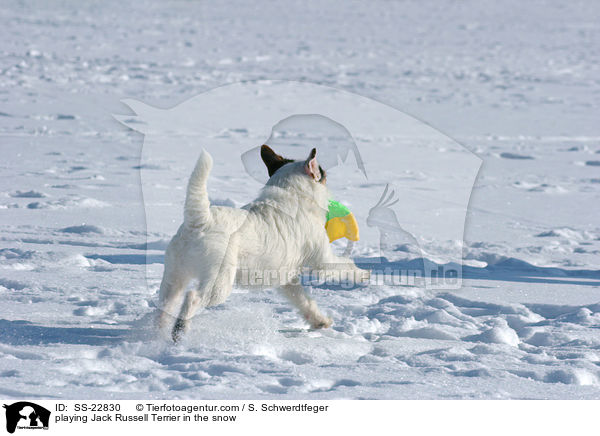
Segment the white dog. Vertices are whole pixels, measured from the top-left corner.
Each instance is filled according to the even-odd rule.
[[[299,279],[303,267],[322,271],[343,273],[346,278],[362,283],[369,279],[369,272],[356,267],[350,259],[338,257],[333,253],[324,227],[329,195],[326,185],[326,174],[316,161],[316,149],[312,149],[307,161],[295,161],[281,157],[265,144],[261,148],[261,157],[267,167],[270,178],[256,200],[240,209],[210,205],[206,187],[206,182],[212,167],[212,157],[203,150],[189,181],[184,213],[184,222],[167,247],[164,273],[160,289],[160,303],[162,311],[159,316],[159,327],[164,328],[177,308],[181,295],[191,280],[199,281],[195,288],[187,293],[172,331],[172,339],[177,342],[189,326],[189,321],[199,308],[219,304],[225,301],[230,294],[234,283],[247,287],[279,287],[313,328],[328,328],[333,320],[320,312],[315,302],[304,291]]]

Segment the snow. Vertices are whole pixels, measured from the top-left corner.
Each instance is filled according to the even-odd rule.
[[[0,396],[8,398],[166,398],[461,399],[600,398],[600,177],[598,173],[600,85],[600,8],[593,0],[562,4],[540,0],[524,3],[424,2],[293,2],[283,7],[264,4],[260,14],[249,3],[139,2],[43,6],[37,2],[9,2],[0,13],[0,130],[2,157],[0,163]],[[352,131],[369,179],[351,161],[328,172],[328,185],[358,218],[362,237],[352,256],[363,263],[383,256],[398,268],[444,265],[463,253],[462,288],[445,290],[385,283],[356,288],[314,283],[309,292],[334,320],[332,329],[312,332],[277,291],[253,292],[237,288],[225,304],[199,312],[185,341],[175,346],[154,332],[153,323],[164,250],[181,217],[185,183],[200,147],[209,149],[216,164],[208,188],[213,204],[239,207],[252,199],[260,187],[259,167],[245,167],[240,157],[271,135],[284,152],[301,154],[304,139],[293,126],[262,123],[267,99],[278,95],[277,110],[311,107],[306,92],[325,98],[311,83],[333,87],[322,113],[334,114],[336,96],[346,95],[344,127]],[[377,229],[365,221],[388,182],[403,205],[395,211],[400,225],[414,237],[399,233],[380,251]],[[240,117],[243,108],[219,106],[191,126],[181,109],[193,116],[204,101],[218,101],[234,91],[255,105],[252,116]],[[174,126],[183,144],[154,155],[152,139],[116,121],[113,116],[136,130]],[[306,87],[224,86],[251,80],[294,80]],[[473,192],[451,204],[438,202],[475,179]],[[158,108],[175,118],[144,123],[143,108]],[[216,130],[201,143],[185,143],[207,125]],[[354,116],[353,94],[372,110]],[[442,228],[423,198],[430,199],[448,225]],[[375,131],[374,115],[398,130]],[[419,153],[425,149],[440,160],[428,166]],[[414,240],[419,242],[427,259],[415,258]],[[329,137],[318,129],[309,140],[324,141]],[[217,125],[229,115],[237,122]]]

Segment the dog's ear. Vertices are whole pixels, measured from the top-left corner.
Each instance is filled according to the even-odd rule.
[[[269,178],[280,168],[285,164],[293,161],[294,160],[284,158],[276,153],[267,145],[262,145],[261,150],[261,157],[266,166],[268,170]]]
[[[316,181],[319,182],[322,176],[321,174],[321,170],[318,163],[316,159],[316,148],[313,148],[310,153],[308,158],[305,162],[304,169],[307,175],[312,178]]]

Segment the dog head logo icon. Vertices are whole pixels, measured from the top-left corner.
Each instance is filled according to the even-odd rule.
[[[43,407],[34,403],[22,401],[8,405],[4,405],[6,416],[6,428],[9,433],[14,433],[17,428],[21,429],[47,429],[49,425],[49,420],[51,412]]]

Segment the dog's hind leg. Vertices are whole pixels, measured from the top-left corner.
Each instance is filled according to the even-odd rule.
[[[219,275],[210,282],[203,281],[197,289],[189,291],[186,295],[184,302],[172,332],[172,338],[174,342],[178,342],[189,327],[190,321],[194,316],[198,309],[223,303],[231,293],[236,271],[234,267],[229,269],[220,271]]]
[[[211,284],[204,282],[199,284],[197,289],[189,291],[186,295],[183,304],[172,331],[172,338],[174,342],[178,342],[189,327],[189,322],[199,308],[207,306],[207,294]]]
[[[333,322],[331,318],[324,316],[320,311],[315,301],[308,296],[304,290],[301,284],[291,284],[282,285],[281,290],[293,304],[297,307],[304,318],[308,321],[312,328],[316,329],[323,328],[327,328],[331,326]]]
[[[178,342],[189,327],[189,323],[199,308],[221,304],[227,299],[231,292],[235,278],[237,267],[237,262],[238,246],[235,242],[234,236],[232,236],[223,256],[219,269],[214,271],[210,276],[202,278],[197,288],[187,293],[179,315],[172,332],[172,337],[175,342]]]
[[[178,271],[174,270],[167,264],[165,267],[165,271],[161,282],[159,294],[159,311],[157,322],[159,329],[164,329],[169,321],[176,316],[176,306],[189,281],[189,278]]]

